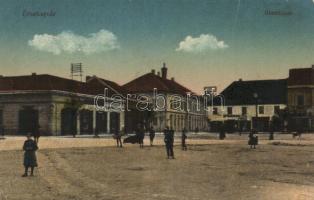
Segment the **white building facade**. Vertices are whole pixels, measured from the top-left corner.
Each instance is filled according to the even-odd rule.
[[[251,129],[256,129],[260,131],[267,131],[274,116],[277,117],[280,113],[280,112],[286,108],[286,79],[281,79],[279,80],[270,80],[244,81],[240,80],[234,82],[230,85],[216,98],[214,100],[209,107],[208,117],[211,123],[211,131],[219,131],[221,124],[225,124],[225,128],[231,132],[240,130],[247,131]]]

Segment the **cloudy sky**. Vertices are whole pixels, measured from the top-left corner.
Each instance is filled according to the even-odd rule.
[[[82,62],[84,67],[84,75],[96,75],[123,84],[142,74],[161,67],[163,62],[167,63],[170,77],[174,76],[177,81],[197,92],[201,92],[202,87],[216,85],[220,91],[233,81],[241,78],[245,80],[283,78],[288,77],[288,69],[294,67],[308,67],[314,64],[314,5],[312,0],[131,0],[31,0],[25,1],[1,0],[0,13],[0,67],[2,75],[24,75],[32,72],[52,74],[65,77],[70,77],[70,62]],[[30,16],[32,12],[55,12],[54,16],[41,17],[37,16]],[[286,12],[291,15],[265,15],[265,10]]]

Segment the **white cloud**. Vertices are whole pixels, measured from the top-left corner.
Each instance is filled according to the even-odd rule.
[[[198,37],[193,38],[192,36],[187,36],[184,40],[179,43],[179,47],[175,50],[177,51],[188,52],[196,53],[205,51],[210,49],[213,50],[224,49],[229,47],[223,40],[219,41],[214,35],[208,34],[202,34]]]
[[[82,52],[86,54],[90,54],[94,53],[103,52],[119,48],[118,42],[117,41],[117,37],[111,32],[103,29],[98,32],[89,34],[87,37],[75,34],[71,32],[67,31],[62,32],[56,35],[44,34],[38,34],[34,35],[33,39],[28,41],[28,45],[38,50],[52,53],[58,55],[64,52],[67,53],[71,53]]]

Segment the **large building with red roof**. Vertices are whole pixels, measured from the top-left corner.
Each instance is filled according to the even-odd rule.
[[[153,71],[137,78],[121,86],[117,83],[94,76],[87,76],[86,81],[82,82],[46,74],[35,74],[20,76],[0,76],[0,133],[16,135],[30,133],[39,133],[43,135],[99,134],[106,133],[112,133],[118,130],[124,130],[128,132],[134,132],[139,124],[143,124],[147,128],[154,126],[157,131],[161,131],[167,126],[177,131],[181,131],[184,127],[190,130],[204,130],[207,126],[207,115],[201,98],[187,88],[178,83],[173,79],[167,79],[167,67],[164,65],[161,71],[161,75]],[[144,94],[149,98],[146,103],[150,110],[141,110],[138,106],[143,100],[138,98]],[[121,105],[118,109],[113,109],[113,105]],[[180,103],[180,109],[174,108]],[[182,97],[181,102],[178,102],[178,97]],[[156,93],[159,94],[154,98]]]
[[[114,82],[101,79],[95,76],[91,77],[86,77],[86,82],[81,82],[73,80],[45,74],[38,74],[33,73],[32,75],[20,76],[0,76],[0,133],[7,134],[19,134],[34,133],[38,132],[42,135],[58,135],[81,134],[88,134],[109,133],[124,126],[124,112],[114,111],[108,109],[106,112],[102,110],[96,110],[94,104],[94,97],[99,94],[103,94],[105,88],[107,88],[109,100],[103,103],[109,104],[114,100],[109,98],[114,94],[122,95],[124,90],[123,88]]]
[[[167,68],[165,62],[161,69],[161,73],[154,70],[139,77],[123,85],[128,94],[143,95],[149,98],[154,106],[154,112],[150,124],[158,131],[162,131],[167,126],[176,131],[181,131],[184,127],[188,130],[207,130],[207,113],[204,105],[203,98],[177,82],[172,78],[167,78]],[[134,124],[137,122],[129,122],[130,124]]]

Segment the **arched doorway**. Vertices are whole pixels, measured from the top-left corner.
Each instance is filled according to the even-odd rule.
[[[77,119],[76,110],[72,108],[63,108],[61,112],[61,135],[73,135],[77,133]]]
[[[88,110],[84,109],[80,111],[80,134],[93,134],[93,111]]]
[[[96,112],[96,132],[99,133],[106,133],[107,131],[107,112]]]
[[[115,130],[119,130],[120,128],[120,114],[116,112],[111,112],[110,115],[110,133],[114,133]]]
[[[25,135],[28,133],[32,133],[33,134],[39,131],[39,114],[38,110],[37,110],[32,107],[24,107],[23,109],[19,111],[19,121],[18,130],[18,134]]]

